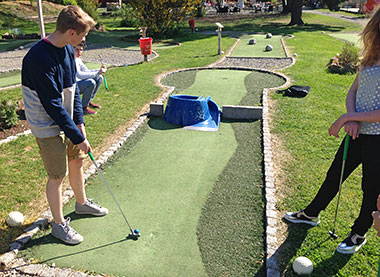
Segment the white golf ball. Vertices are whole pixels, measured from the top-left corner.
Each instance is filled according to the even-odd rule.
[[[307,275],[312,273],[313,271],[313,264],[310,259],[307,258],[303,256],[297,257],[294,261],[292,266],[295,273],[299,275]]]
[[[267,45],[265,49],[267,51],[272,51],[273,50],[273,46],[269,45]]]
[[[23,214],[17,211],[11,211],[13,212],[9,213],[6,219],[6,223],[10,226],[13,227],[22,225],[24,221],[24,217]]]

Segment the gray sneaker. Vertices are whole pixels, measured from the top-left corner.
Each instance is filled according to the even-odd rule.
[[[91,199],[87,199],[86,202],[87,203],[82,204],[82,205],[76,202],[75,207],[75,213],[78,214],[87,214],[97,216],[103,216],[108,214],[108,209],[103,207],[102,207],[95,202]]]
[[[58,239],[59,239],[65,242],[65,243],[73,245],[81,243],[83,241],[83,237],[72,228],[69,224],[71,219],[68,217],[64,222],[60,224],[52,223],[52,229],[51,234]]]

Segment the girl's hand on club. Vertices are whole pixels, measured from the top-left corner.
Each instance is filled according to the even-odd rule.
[[[359,137],[360,127],[360,126],[359,122],[351,121],[344,123],[344,130],[347,134],[351,136],[353,140],[354,140]]]

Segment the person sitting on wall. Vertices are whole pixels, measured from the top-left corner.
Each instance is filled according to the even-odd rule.
[[[99,70],[91,70],[86,67],[80,58],[83,53],[84,47],[84,41],[74,48],[75,52],[75,58],[77,73],[76,72],[77,86],[77,90],[82,94],[82,98],[83,114],[96,114],[97,112],[88,107],[95,108],[100,108],[102,107],[92,102],[99,88],[103,81],[103,75],[107,70],[106,65],[102,64]]]

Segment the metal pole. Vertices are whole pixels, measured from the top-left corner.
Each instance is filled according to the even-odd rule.
[[[218,55],[222,54],[221,53],[221,28],[218,28]]]
[[[43,18],[42,8],[42,4],[41,0],[37,0],[38,15],[39,19],[40,30],[41,38],[44,38],[45,36],[45,32]]]

